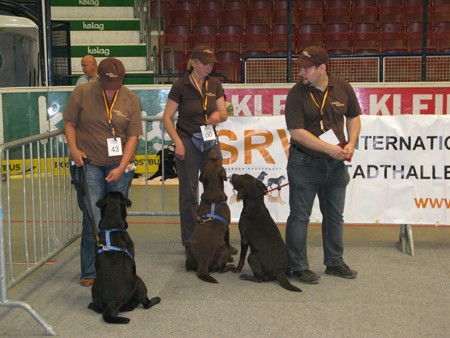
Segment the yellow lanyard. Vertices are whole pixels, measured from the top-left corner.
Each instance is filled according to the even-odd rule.
[[[201,95],[203,100],[202,104],[205,115],[205,122],[207,122],[208,118],[206,112],[206,110],[208,102],[208,97],[207,93],[208,89],[208,80],[205,81],[205,94],[203,94],[202,88],[201,88],[193,75],[191,74],[190,76],[192,81],[197,89]]]
[[[324,94],[324,97],[320,106],[313,92],[311,91],[310,90],[310,95],[317,108],[319,108],[321,116],[320,127],[323,132],[325,132],[323,121],[324,112],[323,111],[326,101],[328,94],[328,88],[327,88]]]
[[[115,133],[114,127],[112,121],[112,111],[117,99],[119,91],[116,91],[114,95],[113,99],[110,105],[109,106],[106,94],[106,93],[103,89],[102,92],[104,100],[106,112],[108,116],[108,121],[111,132],[113,137],[116,138]]]

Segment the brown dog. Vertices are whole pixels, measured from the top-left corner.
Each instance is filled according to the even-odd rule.
[[[194,229],[193,234],[187,247],[186,270],[196,270],[198,278],[207,282],[214,283],[218,283],[216,279],[209,275],[210,272],[225,272],[236,268],[234,265],[226,265],[230,258],[229,247],[229,233],[230,211],[227,201],[227,196],[224,192],[224,181],[227,180],[225,171],[215,151],[211,150],[209,154],[207,163],[205,167],[201,172],[199,181],[203,184],[204,191],[201,196],[201,200],[197,214],[198,221]]]
[[[240,279],[258,282],[262,282],[274,280],[278,280],[281,286],[289,291],[300,292],[302,290],[291,284],[287,277],[290,272],[288,265],[288,253],[280,232],[277,226],[264,203],[264,198],[267,188],[263,183],[254,177],[248,174],[242,175],[233,174],[231,178],[231,183],[234,189],[238,192],[237,197],[238,200],[243,200],[243,209],[241,213],[238,225],[241,237],[241,250],[239,262],[235,272],[241,272],[244,265],[249,245],[251,250],[248,258],[248,262],[253,272],[253,276],[244,274],[240,275]]]

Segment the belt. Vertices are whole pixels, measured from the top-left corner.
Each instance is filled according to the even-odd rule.
[[[322,160],[327,158],[327,156],[325,156],[323,157],[310,154],[307,153],[302,150],[295,144],[292,144],[291,142],[291,147],[301,153],[311,158],[316,159]]]

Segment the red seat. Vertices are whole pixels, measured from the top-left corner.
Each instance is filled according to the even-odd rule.
[[[149,6],[150,18],[154,19],[159,18],[165,18],[167,13],[170,8],[171,10],[171,2],[168,0],[160,0],[159,8],[158,5],[158,0],[151,0]]]
[[[250,8],[261,9],[263,8],[266,9],[272,10],[273,8],[273,4],[272,0],[252,0],[248,3],[250,4]]]
[[[409,7],[404,7],[404,20],[406,25],[407,25],[412,22],[416,22],[423,21],[423,19],[424,11],[423,6],[411,6]],[[428,11],[428,17],[427,21],[431,21],[431,13],[432,12]]]
[[[408,47],[407,34],[403,32],[386,32],[380,34],[380,49],[381,53],[404,53],[408,51]]]
[[[187,10],[192,13],[197,9],[197,4],[195,0],[174,0],[172,7],[174,9],[180,9]]]
[[[242,36],[244,35],[230,34],[220,34],[216,36],[215,44],[216,48],[214,48],[218,51],[219,50],[232,51],[237,52],[240,54],[242,51]]]
[[[380,24],[380,25],[379,29],[380,33],[397,32],[404,32],[404,28],[403,23],[395,22],[387,22]]]
[[[432,24],[436,26],[439,22],[443,22],[450,21],[450,4],[445,4],[447,5],[442,5],[431,7],[431,14]]]
[[[245,34],[264,34],[268,35],[270,33],[270,29],[268,25],[264,24],[247,24],[245,30]]]
[[[220,35],[235,34],[240,35],[244,34],[244,27],[240,25],[220,25],[219,29],[219,33]]]
[[[310,33],[308,33],[298,34],[295,41],[296,43],[296,48],[297,54],[298,54],[307,47],[310,46],[314,46],[323,47],[324,42],[324,38],[322,33],[314,32]]]
[[[325,10],[325,14],[324,18],[325,20],[325,24],[338,23],[344,23],[348,25],[350,25],[351,19],[351,12],[349,8],[339,8],[341,7],[334,8],[330,7]]]
[[[248,55],[252,55],[269,54],[269,44],[268,35],[264,34],[245,34],[243,37],[243,50],[242,54]]]
[[[422,33],[423,31],[424,26],[423,28],[424,23],[422,22],[410,22],[406,27],[409,34],[418,32]],[[427,32],[431,32],[433,30],[432,27],[431,23],[427,23]]]
[[[435,27],[436,32],[439,34],[443,32],[450,31],[450,18],[449,16],[448,21],[442,21],[437,23]]]
[[[353,8],[364,7],[369,7],[378,8],[378,4],[377,0],[353,0],[352,3]]]
[[[244,10],[244,12],[247,8],[247,4],[245,0],[230,1],[226,0],[224,2],[224,9],[237,9]]]
[[[188,26],[191,30],[192,28],[192,14],[188,10],[180,9],[171,9],[167,12],[166,21],[166,28],[168,24],[169,25],[183,25]]]
[[[245,10],[237,9],[224,9],[220,11],[219,21],[219,25],[229,24],[234,25],[240,25],[245,28],[245,22],[246,12]]]
[[[182,72],[181,66],[183,65],[186,60],[186,39],[182,35],[172,34],[164,34],[159,37],[158,42],[159,54],[160,68],[160,72],[165,74],[168,73],[177,74]]]
[[[288,5],[288,0],[274,0],[275,4],[274,5],[275,9],[279,8],[280,9],[287,9]],[[291,9],[299,9],[301,0],[291,0]]]
[[[376,23],[354,23],[352,27],[352,32],[356,32],[360,33],[365,32],[378,32],[378,31]]]
[[[350,54],[352,50],[351,49],[351,37],[350,33],[340,32],[335,33],[326,33],[324,39],[324,46],[329,54]]]
[[[192,34],[207,34],[212,36],[215,37],[217,33],[217,29],[216,26],[209,25],[205,25],[197,24],[192,28]]]
[[[300,4],[300,8],[304,9],[307,8],[321,8],[321,10],[324,6],[324,2],[321,0],[302,0]]]
[[[403,0],[378,0],[378,2],[379,8],[386,7],[402,7],[403,5]]]
[[[168,25],[165,30],[165,34],[172,34],[181,35],[185,37],[186,39],[191,32],[190,28],[188,26],[182,25],[178,25],[170,24],[172,25]]]
[[[225,82],[234,83],[239,82],[238,79],[237,69],[234,63],[221,61],[214,64],[214,67],[212,75],[213,76],[216,74],[220,74],[225,76],[227,80],[223,82]],[[222,77],[219,79],[222,80]]]
[[[324,21],[323,15],[323,11],[322,7],[318,8],[319,7],[314,7],[310,8],[302,8],[300,11],[300,18],[299,22],[302,24],[320,24],[322,25]]]
[[[414,52],[421,52],[422,50],[423,38],[423,32],[416,31],[418,32],[413,32],[408,34],[408,37],[409,51]],[[426,47],[427,51],[434,52],[438,51],[438,42],[437,35],[436,33],[432,31],[428,31],[427,34],[427,45]]]
[[[378,24],[378,11],[376,7],[354,7],[351,12],[351,21],[353,25],[357,23],[373,23]]]
[[[377,32],[353,32],[352,37],[353,53],[359,54],[372,53],[379,53],[380,49],[379,48],[379,36]]]
[[[328,33],[340,33],[338,32],[350,33],[350,28],[348,24],[346,23],[330,23],[325,26],[325,32]]]
[[[218,11],[222,9],[223,7],[223,2],[219,0],[200,0],[198,4],[198,9],[201,10],[214,10]]]
[[[345,8],[350,9],[351,7],[351,0],[330,0],[326,1],[326,6],[329,8]]]
[[[320,24],[301,24],[299,27],[298,32],[299,30],[299,34],[312,33],[323,33],[323,26]]]
[[[269,39],[269,44],[270,54],[276,55],[279,54],[287,54],[288,36],[285,34],[280,34],[272,33]],[[292,41],[295,41],[295,36],[296,35],[292,36]],[[292,51],[293,50],[295,46],[293,44],[291,47]]]
[[[219,11],[215,10],[207,9],[199,9],[194,12],[193,26],[194,25],[198,24],[205,25],[211,25],[217,28],[218,28],[219,24]]]
[[[214,50],[215,46],[215,40],[214,36],[207,34],[190,34],[189,36],[188,34],[187,44],[187,48],[190,50],[194,49],[196,46],[201,45],[206,45],[210,47]]]
[[[404,22],[403,7],[397,6],[399,7],[380,7],[379,10],[379,14],[378,18],[379,24],[380,26],[384,24],[385,23],[399,23],[403,24]]]
[[[223,62],[228,62],[232,63],[235,67],[236,71],[236,81],[234,82],[240,82],[241,80],[241,66],[240,62],[241,54],[240,52],[232,51],[220,50],[216,50],[215,54],[218,61]]]
[[[422,7],[423,5],[423,0],[404,0],[403,6],[405,10],[409,7],[415,7],[419,6]],[[432,2],[428,1],[429,4]],[[436,2],[435,0],[434,2]]]
[[[270,28],[271,27],[271,23],[272,11],[268,9],[258,9],[254,8],[256,9],[248,9],[246,12],[246,20],[245,22],[246,26],[250,24],[262,24],[266,25]]]
[[[289,26],[286,24],[277,24],[272,26],[272,34],[287,34],[289,29]],[[296,34],[297,32],[296,26],[292,24],[291,27],[291,34]]]
[[[438,35],[438,50],[439,52],[443,52],[450,53],[450,32],[448,31],[446,31],[439,34]]]
[[[277,8],[272,11],[272,26],[279,24],[287,24],[287,9]],[[295,27],[298,27],[299,19],[299,13],[298,9],[293,9],[292,11],[291,20],[291,24],[295,25]]]

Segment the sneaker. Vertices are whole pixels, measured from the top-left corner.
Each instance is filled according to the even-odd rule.
[[[83,278],[81,279],[80,280],[80,284],[85,287],[88,287],[93,285],[95,280],[96,279],[90,278]]]
[[[293,275],[299,278],[299,280],[305,283],[310,284],[318,284],[321,277],[314,272],[308,269],[304,269],[306,270],[294,271],[293,270]]]
[[[325,271],[326,274],[332,275],[348,279],[352,279],[356,278],[358,273],[356,270],[352,270],[349,266],[344,263],[343,263],[339,266],[331,267],[327,267]]]

